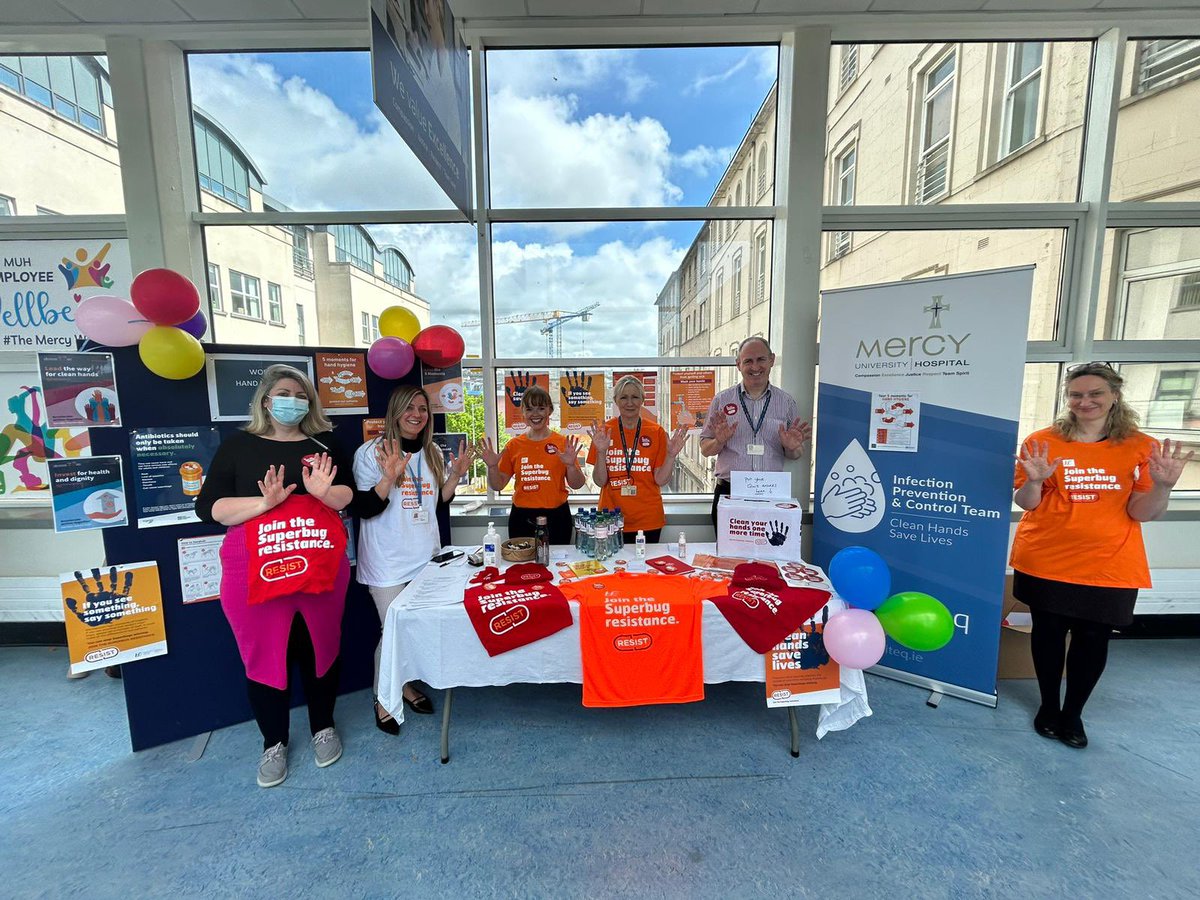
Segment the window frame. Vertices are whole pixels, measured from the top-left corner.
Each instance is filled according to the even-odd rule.
[[[228,274],[230,281],[230,303],[229,314],[234,317],[253,321],[264,322],[261,291],[261,282],[259,278],[230,268]],[[238,312],[237,307],[239,297],[243,298],[242,303],[248,310],[252,304],[246,301],[252,300],[257,310],[255,313],[245,312]],[[235,274],[241,282],[243,290],[236,289],[234,279]],[[253,294],[244,289],[251,285],[255,288]]]
[[[950,194],[956,114],[958,67],[961,56],[958,45],[953,45],[934,56],[932,61],[920,70],[920,98],[916,150],[916,165],[914,181],[914,204],[925,205],[936,203]],[[927,127],[933,107],[941,95],[949,89],[947,136],[938,139],[929,146],[925,145]],[[924,184],[930,160],[944,150],[944,180],[935,192],[926,191]],[[941,81],[930,87],[929,78],[951,58],[953,59],[948,75]]]
[[[1043,111],[1043,89],[1047,58],[1050,41],[1007,42],[1004,88],[1002,104],[999,159],[1004,159],[1035,142],[1041,132]],[[1036,81],[1033,91],[1034,112],[1032,129],[1027,139],[1018,145],[1013,145],[1013,112],[1016,94],[1029,87]],[[1021,46],[1037,44],[1041,47],[1038,65],[1027,74],[1014,82],[1017,48]]]

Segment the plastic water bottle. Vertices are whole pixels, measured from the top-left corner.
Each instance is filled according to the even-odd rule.
[[[499,537],[494,527],[494,522],[489,521],[483,544],[484,562],[484,566],[495,566],[497,562],[497,550],[499,542]]]
[[[615,510],[616,518],[616,538],[618,551],[624,548],[625,544],[624,538],[625,526],[625,521],[622,509]]]
[[[687,541],[685,533],[681,531],[678,538],[678,558],[681,560],[686,562],[687,558]]]
[[[638,530],[635,541],[635,558],[643,561],[646,557],[647,547],[647,543],[645,534],[643,530]]]
[[[602,513],[597,517],[595,529],[595,551],[594,558],[600,560],[606,559],[609,554],[608,537],[609,539],[607,518]]]

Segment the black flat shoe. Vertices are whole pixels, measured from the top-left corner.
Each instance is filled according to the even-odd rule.
[[[1077,719],[1073,722],[1060,724],[1058,737],[1061,742],[1074,749],[1085,749],[1088,745],[1088,740],[1081,721]]]
[[[1055,739],[1059,738],[1059,713],[1047,712],[1040,708],[1033,721],[1034,730],[1040,735],[1046,738]]]
[[[409,699],[407,696],[403,697],[403,702],[409,709],[415,713],[423,715],[429,715],[435,712],[434,706],[427,696],[418,692],[416,699]]]
[[[375,720],[376,726],[380,731],[393,736],[399,735],[400,731],[400,724],[391,715],[387,715],[385,719],[380,717],[377,709],[375,715]]]

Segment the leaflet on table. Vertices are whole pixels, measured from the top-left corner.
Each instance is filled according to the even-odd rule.
[[[47,463],[51,495],[54,530],[58,533],[123,526],[128,523],[121,457],[116,455],[81,458],[51,459]]]
[[[803,625],[765,655],[765,695],[767,708],[835,703],[841,700],[841,676],[839,664],[830,658],[823,641],[823,629],[828,620],[829,611],[827,606],[821,614]]]
[[[94,568],[88,573],[79,570],[60,574],[60,584],[72,674],[166,654],[167,649],[158,566],[156,562],[138,562],[104,569]]]
[[[122,426],[112,353],[38,353],[38,366],[46,417],[50,427],[118,427]]]
[[[338,353],[321,352],[315,355],[316,381],[319,396],[324,410],[331,415],[363,414],[368,412],[365,354],[352,352]]]
[[[190,427],[160,427],[130,430],[130,452],[138,528],[148,528],[199,522],[194,510],[196,500],[220,442],[217,428],[210,426]]]
[[[182,600],[184,604],[218,600],[222,571],[219,551],[225,535],[180,538],[177,543]]]
[[[397,599],[403,608],[414,609],[449,606],[461,603],[464,589],[469,578],[475,570],[467,567],[465,555],[444,564],[430,562],[408,585]]]

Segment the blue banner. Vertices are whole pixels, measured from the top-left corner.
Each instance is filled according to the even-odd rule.
[[[951,611],[956,629],[950,643],[936,652],[917,652],[889,639],[880,665],[921,677],[936,685],[951,686],[986,695],[995,695],[998,648],[1012,505],[1012,486],[1032,268],[1023,268],[823,293],[813,562],[827,569],[833,556],[845,546],[864,546],[880,554],[892,572],[891,592],[918,591],[935,597]]]

